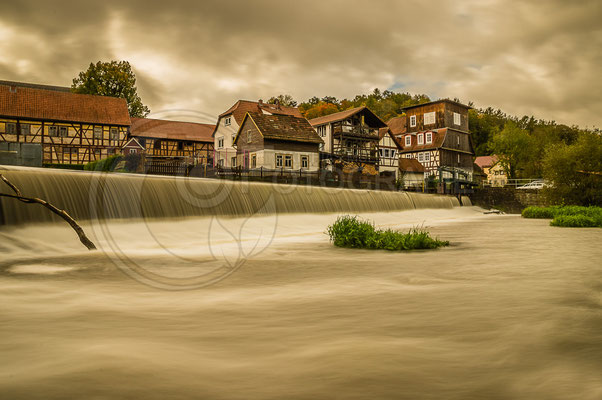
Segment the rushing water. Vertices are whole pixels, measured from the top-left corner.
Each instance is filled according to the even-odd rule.
[[[477,207],[451,207],[450,198],[318,189],[292,188],[280,193],[269,185],[220,184],[247,207],[236,218],[232,202],[203,209],[198,201],[181,200],[182,193],[207,193],[209,181],[162,178],[115,177],[101,182],[115,198],[110,211],[89,201],[94,174],[76,173],[33,174],[28,170],[11,170],[6,173],[25,190],[78,209],[78,215],[91,217],[82,224],[100,250],[87,252],[66,223],[31,223],[45,219],[42,214],[2,202],[9,225],[0,227],[0,399],[334,399],[602,399],[602,269],[600,265],[602,229],[551,228],[545,220],[523,220],[519,216],[485,215]],[[323,231],[337,216],[330,207],[359,212],[382,227],[405,229],[422,224],[434,235],[451,241],[451,246],[439,250],[398,253],[333,248]],[[142,207],[128,204],[128,189],[134,198],[142,192],[155,198]],[[405,211],[381,212],[391,206]],[[93,218],[100,214],[120,219]]]
[[[323,232],[336,214],[294,214],[221,220],[216,239],[211,240],[211,218],[144,222],[108,222],[102,230],[87,224],[101,250],[88,253],[63,224],[11,227],[0,229],[2,260],[0,267],[0,399],[124,398],[155,399],[315,399],[319,398],[488,399],[598,399],[602,398],[602,339],[600,246],[602,230],[555,228],[540,220],[524,220],[517,216],[483,215],[477,208],[447,209],[365,214],[379,225],[402,228],[424,223],[433,234],[451,241],[450,247],[434,251],[402,253],[340,249],[331,246]],[[116,253],[163,277],[193,278],[214,260],[239,255],[235,238],[245,245],[264,234],[258,228],[273,225],[277,227],[236,272],[215,284],[194,290],[163,290],[130,277],[114,259]],[[210,246],[219,247],[220,253],[209,253]]]

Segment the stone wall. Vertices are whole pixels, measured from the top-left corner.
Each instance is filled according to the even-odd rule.
[[[518,190],[512,187],[488,187],[484,188],[476,188],[473,194],[469,195],[473,204],[488,209],[498,209],[507,213],[520,213],[525,208],[529,206],[543,206],[547,205],[539,190]]]

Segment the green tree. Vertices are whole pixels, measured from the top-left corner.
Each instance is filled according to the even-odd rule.
[[[95,64],[91,63],[86,71],[81,71],[76,79],[74,77],[71,89],[74,93],[99,95],[117,97],[126,99],[131,117],[145,117],[150,111],[148,107],[143,104],[137,92],[136,81],[136,77],[128,61],[117,61],[103,62],[99,61]]]
[[[508,177],[514,179],[520,176],[524,176],[533,153],[533,142],[531,137],[526,130],[522,129],[513,121],[510,121],[505,124],[503,129],[494,134],[490,144],[490,150],[499,157],[498,158]]]
[[[554,144],[547,149],[543,162],[544,177],[552,185],[544,189],[543,194],[554,204],[585,205],[602,206],[602,138],[599,132],[581,132],[578,138],[574,144],[567,144],[562,142]]]
[[[271,97],[268,101],[268,103],[273,104],[275,104],[277,100],[278,101],[280,105],[281,105],[289,107],[296,107],[298,102],[294,100],[292,96],[287,94],[283,95],[282,94],[275,97]]]

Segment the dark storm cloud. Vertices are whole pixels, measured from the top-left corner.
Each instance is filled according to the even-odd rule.
[[[535,114],[539,117],[584,125],[600,124],[602,120],[597,110],[601,109],[599,67],[602,57],[601,5],[599,1],[498,1],[488,0],[448,1],[308,1],[304,2],[274,1],[177,1],[172,2],[114,1],[75,4],[65,1],[30,1],[1,6],[0,33],[8,38],[0,43],[0,70],[4,78],[66,84],[91,61],[115,58],[130,60],[137,73],[141,95],[154,111],[166,109],[197,109],[214,114],[221,112],[239,98],[255,99],[285,92],[301,100],[313,95],[346,97],[373,89],[403,85],[404,89],[437,97],[457,97],[475,102],[477,106],[495,106],[516,114]]]

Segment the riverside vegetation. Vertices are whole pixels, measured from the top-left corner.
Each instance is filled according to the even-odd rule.
[[[561,206],[539,207],[532,206],[525,208],[522,212],[522,217],[526,218],[551,219],[550,226],[573,227],[602,227],[602,208],[593,206],[588,207],[578,206]]]
[[[443,241],[431,237],[427,231],[421,228],[413,228],[407,233],[397,231],[389,229],[384,230],[376,229],[373,223],[362,220],[355,216],[344,215],[339,217],[332,225],[327,228],[327,233],[335,246],[348,248],[379,249],[393,251],[399,251],[421,249],[433,249],[449,245],[449,241]]]

